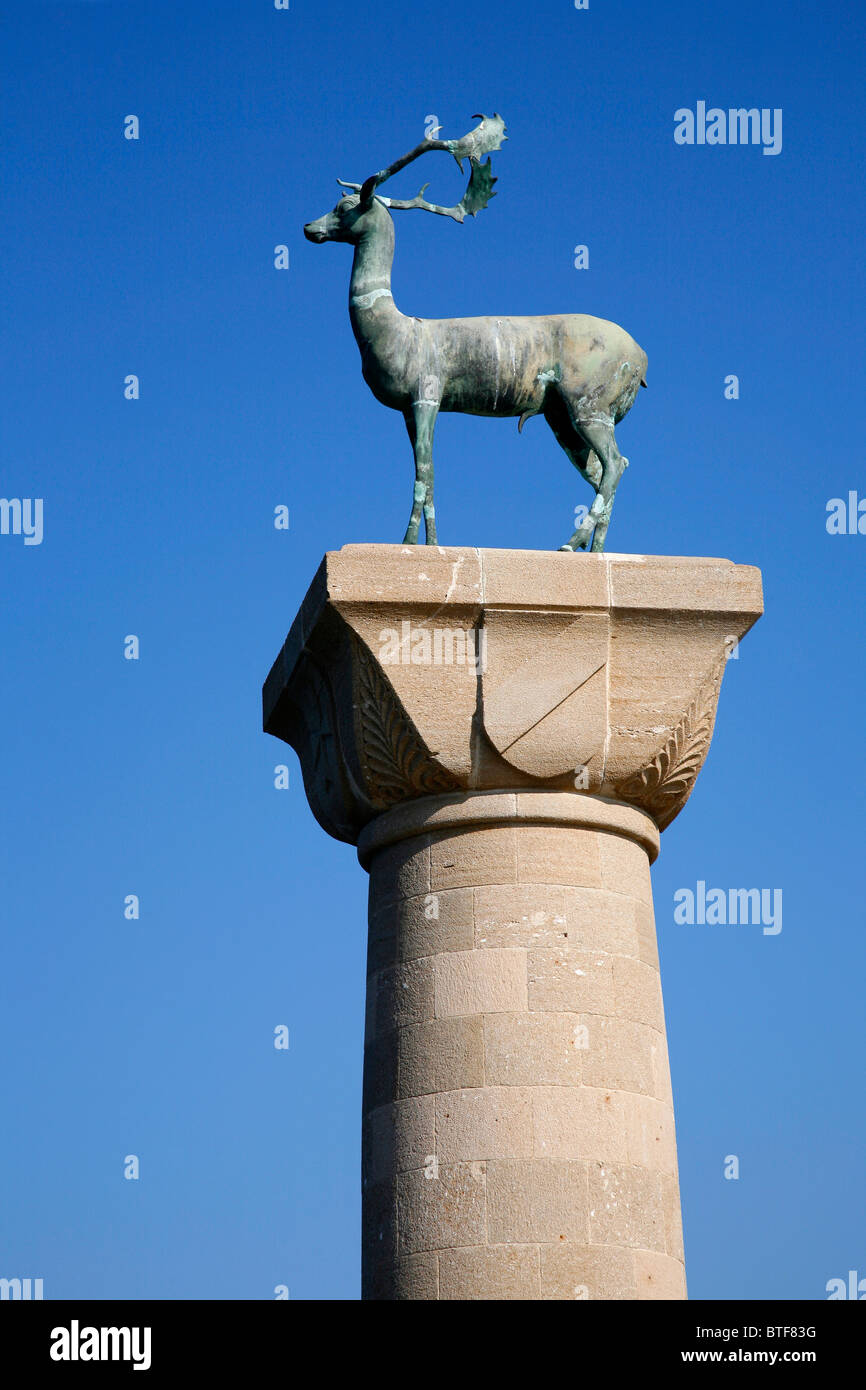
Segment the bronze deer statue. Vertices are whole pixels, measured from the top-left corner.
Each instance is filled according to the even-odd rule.
[[[337,182],[352,190],[330,212],[304,227],[305,236],[312,242],[343,241],[355,246],[349,302],[351,324],[361,352],[363,376],[378,401],[403,413],[414,452],[416,478],[412,510],[403,543],[416,544],[423,511],[427,544],[437,544],[434,503],[433,432],[439,411],[495,417],[518,417],[520,431],[528,417],[542,413],[569,459],[597,493],[589,512],[562,550],[603,549],[617,487],[628,461],[618,450],[613,429],[632,406],[640,385],[646,385],[647,356],[628,333],[613,323],[587,315],[571,314],[536,316],[420,319],[402,314],[393,301],[390,276],[394,253],[394,224],[388,210],[421,209],[463,222],[467,213],[475,216],[494,196],[489,152],[501,148],[506,124],[495,114],[459,140],[425,139],[411,151],[361,184]],[[379,196],[377,188],[415,159],[436,150],[450,152],[463,170],[462,159],[468,157],[471,178],[459,204],[444,208],[423,199],[427,183],[411,201]]]

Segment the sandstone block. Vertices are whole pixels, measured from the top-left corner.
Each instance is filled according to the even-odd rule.
[[[642,962],[615,956],[613,963],[614,1011],[618,1017],[627,1018],[655,1029],[660,1033],[664,1033],[664,1019],[659,972]]]
[[[636,1300],[682,1300],[687,1298],[684,1266],[678,1260],[654,1251],[634,1250]]]
[[[400,899],[428,894],[431,890],[430,843],[427,837],[417,836],[397,844],[386,847],[377,852],[371,865],[369,901],[370,912],[375,913],[386,905]]]
[[[485,1083],[492,1086],[556,1085],[571,1086],[579,1084],[585,1051],[581,1048],[583,1040],[574,1015],[549,1013],[503,1013],[485,1015],[484,1023]]]
[[[661,1181],[666,1240],[666,1253],[680,1262],[684,1262],[683,1236],[679,1184],[676,1176],[663,1175]]]
[[[396,1221],[399,1234],[399,1250],[401,1255],[459,1247],[482,1245],[486,1243],[486,1223],[485,1176],[482,1164],[439,1165],[437,1177],[428,1178],[423,1171],[414,1170],[398,1176],[397,1183]]]
[[[589,1087],[536,1087],[532,1090],[534,1150],[536,1156],[553,1159],[592,1160],[615,1164],[629,1162],[626,1122],[626,1102],[632,1099],[617,1092],[610,1092]]]
[[[641,940],[636,915],[639,905],[633,898],[603,889],[570,888],[567,903],[567,929],[569,946],[573,949],[603,952],[641,958]],[[549,943],[537,942],[539,946]]]
[[[599,834],[598,841],[601,885],[607,890],[630,896],[648,905],[652,905],[652,897],[648,858],[642,848],[632,840],[613,834]]]
[[[471,949],[474,937],[472,889],[466,888],[441,891],[407,898],[371,913],[368,958],[369,972],[395,964],[400,960],[412,960],[442,953]]]
[[[560,1242],[554,1245],[540,1246],[541,1264],[541,1297],[546,1300],[611,1301],[635,1299],[634,1253],[631,1249],[612,1246],[598,1246],[578,1245],[571,1242]]]
[[[482,885],[514,882],[516,875],[516,833],[513,827],[480,827],[473,830],[472,834],[436,836],[433,840],[430,853],[430,887],[435,892],[464,886],[477,887]]]
[[[395,1289],[393,1297],[398,1300],[413,1301],[434,1301],[440,1298],[439,1281],[439,1256],[433,1252],[425,1252],[401,1258],[398,1262],[395,1273]]]
[[[520,827],[516,840],[519,884],[541,883],[552,885],[570,885],[586,887],[602,887],[602,882],[597,834],[593,831],[560,826],[536,825],[528,824]]]
[[[582,1014],[579,1019],[586,1029],[585,1038],[587,1045],[583,1055],[583,1081],[588,1085],[647,1095],[665,1099],[659,1092],[655,1064],[657,1047],[664,1049],[664,1037],[655,1030],[626,1018]]]
[[[516,947],[531,948],[563,948],[567,943],[567,889],[542,884],[520,885],[509,883],[482,887],[474,889],[474,945],[480,949]]]
[[[435,1009],[438,1018],[485,1013],[523,1011],[527,1005],[527,985],[526,952],[518,949],[491,949],[438,956],[435,962]]]
[[[577,950],[570,948],[566,950],[533,950],[528,953],[528,999],[530,1011],[568,1012],[611,1015],[614,1011],[614,991],[613,958],[603,953]]]
[[[666,1247],[660,1173],[640,1168],[594,1163],[589,1165],[588,1184],[590,1243],[633,1247],[665,1253]]]
[[[483,1019],[477,1016],[433,1020],[401,1030],[398,1041],[399,1069],[399,1093],[401,1097],[426,1095],[468,1087],[481,1087],[484,1082],[484,1060]]]
[[[467,1249],[444,1251],[439,1255],[440,1275],[440,1298],[444,1300],[489,1300],[506,1301],[539,1299],[540,1289],[539,1254],[537,1246],[494,1245]]]
[[[487,1164],[488,1217],[488,1239],[491,1244],[505,1243],[522,1244],[537,1242],[551,1244],[566,1240],[586,1243],[588,1234],[588,1196],[586,1163],[537,1159],[528,1161],[494,1160]]]
[[[387,1183],[397,1173],[424,1166],[427,1157],[435,1151],[435,1106],[433,1096],[426,1095],[397,1101],[379,1107],[365,1116],[362,1155],[363,1185]]]
[[[676,1176],[677,1169],[673,1114],[670,1104],[643,1095],[629,1094],[622,1096],[626,1120],[628,1157],[630,1163],[644,1168],[656,1170],[672,1177]]]
[[[484,1161],[495,1158],[528,1158],[533,1154],[532,1093],[523,1088],[487,1086],[438,1094],[435,1099],[436,1144],[439,1161],[450,1163],[461,1161]]]
[[[434,990],[433,963],[429,956],[412,961],[400,963],[380,971],[368,978],[367,993],[367,1011],[365,1033],[367,1038],[431,1018],[434,1012]]]

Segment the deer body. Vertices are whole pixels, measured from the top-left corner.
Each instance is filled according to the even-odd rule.
[[[629,336],[607,321],[580,315],[493,317],[415,321],[420,330],[415,351],[418,372],[433,371],[442,358],[441,343],[456,347],[459,366],[448,371],[441,388],[440,410],[492,417],[520,417],[542,413],[548,393],[552,390],[576,399],[580,410],[606,411],[617,422],[626,411],[618,408],[625,395],[622,376],[617,383],[616,402],[607,400],[612,376],[625,367],[629,386],[635,386],[627,405],[631,405],[647,359]],[[410,375],[417,369],[413,359]]]
[[[439,411],[494,417],[519,417],[520,429],[531,415],[543,414],[573,464],[596,490],[596,499],[584,524],[561,549],[584,547],[592,534],[592,549],[602,550],[617,485],[627,462],[618,452],[612,429],[628,412],[646,373],[647,356],[630,335],[613,323],[587,315],[569,314],[540,316],[421,319],[401,314],[390,293],[395,229],[388,207],[418,207],[451,215],[474,208],[442,209],[425,204],[421,196],[407,204],[375,196],[374,189],[391,171],[386,171],[337,204],[333,211],[304,228],[309,241],[347,241],[355,246],[349,305],[352,327],[361,352],[363,377],[378,400],[404,415],[415,456],[416,480],[405,543],[416,543],[423,511],[427,544],[436,544],[432,450],[434,422]],[[489,174],[482,207],[491,195]],[[473,181],[478,177],[478,166],[473,162]],[[417,156],[422,147],[399,164]]]

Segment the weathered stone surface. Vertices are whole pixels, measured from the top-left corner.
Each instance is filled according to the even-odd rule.
[[[637,1098],[591,1087],[559,1086],[535,1088],[534,1094],[534,1130],[535,1152],[537,1156],[558,1159],[597,1160],[604,1163],[626,1163],[630,1161],[628,1142],[631,1130],[631,1114],[628,1103]]]
[[[525,952],[511,948],[457,953],[437,957],[435,965],[435,1001],[436,1015],[441,1018],[474,1014],[521,1011],[527,1008],[527,964]]]
[[[657,1170],[672,1177],[677,1173],[676,1150],[672,1109],[669,1104],[644,1095],[626,1094],[622,1097],[626,1119],[628,1160],[633,1165],[651,1170]]]
[[[638,956],[645,963],[658,969],[659,961],[654,919],[651,905],[644,903],[636,903],[634,909],[634,918],[638,941]],[[620,950],[620,954],[629,955],[633,953],[628,950]]]
[[[368,964],[369,972],[394,964],[399,960],[409,960],[473,948],[474,942],[473,889],[463,888],[407,897],[382,903],[371,895]]]
[[[659,1096],[660,1083],[656,1073],[656,1054],[658,1050],[667,1051],[663,1034],[627,1018],[586,1015],[583,1019],[587,1032],[587,1044],[583,1057],[583,1079],[587,1085],[608,1087],[620,1091],[637,1093],[669,1100],[671,1095]]]
[[[664,1217],[667,1255],[684,1264],[683,1234],[678,1180],[676,1176],[662,1175],[662,1200]]]
[[[486,1244],[485,1216],[486,1212],[486,1180],[483,1165],[475,1163],[460,1163],[451,1165],[439,1165],[434,1177],[427,1177],[425,1171],[414,1170],[397,1176],[396,1222],[400,1255],[407,1255],[423,1251],[443,1250]]]
[[[365,1117],[362,1153],[362,1170],[364,1187],[389,1182],[394,1174],[423,1167],[426,1159],[435,1149],[435,1101],[433,1095],[421,1095],[383,1105],[369,1112]]]
[[[596,1162],[589,1165],[588,1186],[590,1244],[612,1244],[666,1252],[666,1242],[660,1173],[642,1168]]]
[[[611,1015],[614,1011],[613,957],[598,951],[590,952],[568,948],[564,950],[534,950],[528,953],[528,1001],[530,1010]]]
[[[490,1159],[531,1157],[533,1151],[532,1094],[527,1088],[486,1086],[479,1088],[448,1092],[436,1096],[436,1140],[438,1155],[442,1161],[451,1163],[459,1161],[486,1161]]]
[[[647,930],[645,919],[638,919],[638,913],[648,913],[649,929],[654,945],[655,941],[655,928],[651,906],[641,904],[620,892],[572,887],[566,900],[567,940],[572,949],[607,952],[644,959],[643,933]],[[549,944],[538,941],[537,946]]]
[[[439,1257],[440,1273],[439,1297],[444,1300],[535,1300],[539,1298],[541,1285],[539,1251],[536,1245],[523,1246],[509,1244],[487,1246],[443,1252]]]
[[[370,1038],[429,1018],[433,1010],[434,978],[433,961],[426,957],[384,968],[368,977],[366,1021],[366,1036]]]
[[[678,1260],[654,1251],[634,1250],[636,1300],[681,1300],[686,1298],[685,1274],[683,1264]]]
[[[598,851],[600,864],[601,886],[611,892],[629,895],[644,904],[652,903],[652,894],[648,860],[638,844],[619,836],[610,834],[598,836]]]
[[[435,1301],[441,1297],[439,1279],[439,1257],[434,1253],[422,1253],[401,1258],[397,1264],[393,1298],[397,1300],[418,1301]]]
[[[494,828],[479,828],[471,835],[436,836],[431,846],[431,890],[438,891],[461,887],[513,882],[515,878],[517,843],[514,829],[510,827]]]
[[[474,945],[478,948],[521,947],[525,948],[564,947],[568,940],[568,890],[560,886],[550,887],[545,884],[517,885],[508,883],[474,888]]]
[[[381,1105],[389,1103],[397,1094],[399,1033],[394,1031],[365,1039],[363,1075],[363,1109],[365,1114]]]
[[[496,1160],[487,1164],[488,1239],[493,1244],[553,1243],[562,1240],[573,1240],[585,1243],[588,1235],[588,1208],[587,1167],[586,1163],[543,1159],[530,1160]]]
[[[619,957],[613,957],[613,987],[616,1015],[656,1029],[660,1032],[664,1031],[663,1009],[660,982],[658,970],[640,961]]]
[[[602,882],[599,849],[599,836],[594,831],[546,825],[528,825],[518,839],[518,882],[522,884],[539,883],[601,888]]]
[[[484,1062],[483,1017],[476,1015],[434,1019],[402,1029],[399,1036],[399,1095],[404,1096],[432,1095],[461,1088],[480,1087],[484,1086]]]
[[[485,1083],[489,1086],[534,1086],[555,1085],[572,1087],[580,1084],[585,1054],[573,1013],[548,1013],[538,1014],[519,1012],[490,1014],[484,1017],[484,1067]]]
[[[547,1300],[609,1301],[630,1300],[636,1298],[634,1259],[633,1250],[610,1245],[591,1246],[575,1244],[571,1242],[561,1242],[540,1247],[541,1263],[541,1298]]]
[[[370,890],[371,902],[378,908],[382,908],[396,901],[421,895],[425,897],[431,893],[431,869],[429,840],[421,837],[415,837],[383,849],[377,858],[374,870],[371,874]]]

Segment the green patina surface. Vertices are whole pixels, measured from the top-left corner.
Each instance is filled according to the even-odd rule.
[[[378,401],[403,413],[414,455],[416,480],[404,543],[417,543],[423,516],[427,544],[437,544],[434,502],[433,433],[439,412],[518,418],[519,430],[530,416],[543,414],[565,453],[596,494],[585,520],[560,550],[603,550],[617,487],[628,461],[618,451],[613,429],[631,407],[646,374],[647,356],[626,331],[607,320],[576,314],[426,320],[400,313],[390,290],[395,237],[392,211],[419,209],[460,222],[484,209],[495,195],[490,156],[506,138],[503,118],[480,116],[480,125],[456,141],[426,140],[361,184],[338,182],[350,191],[331,211],[303,228],[312,242],[338,241],[355,247],[350,290],[350,320],[361,354],[363,376]],[[469,160],[469,183],[461,201],[450,208],[425,200],[426,183],[412,200],[391,199],[377,192],[381,185],[415,160],[435,150],[451,153],[461,168]]]

